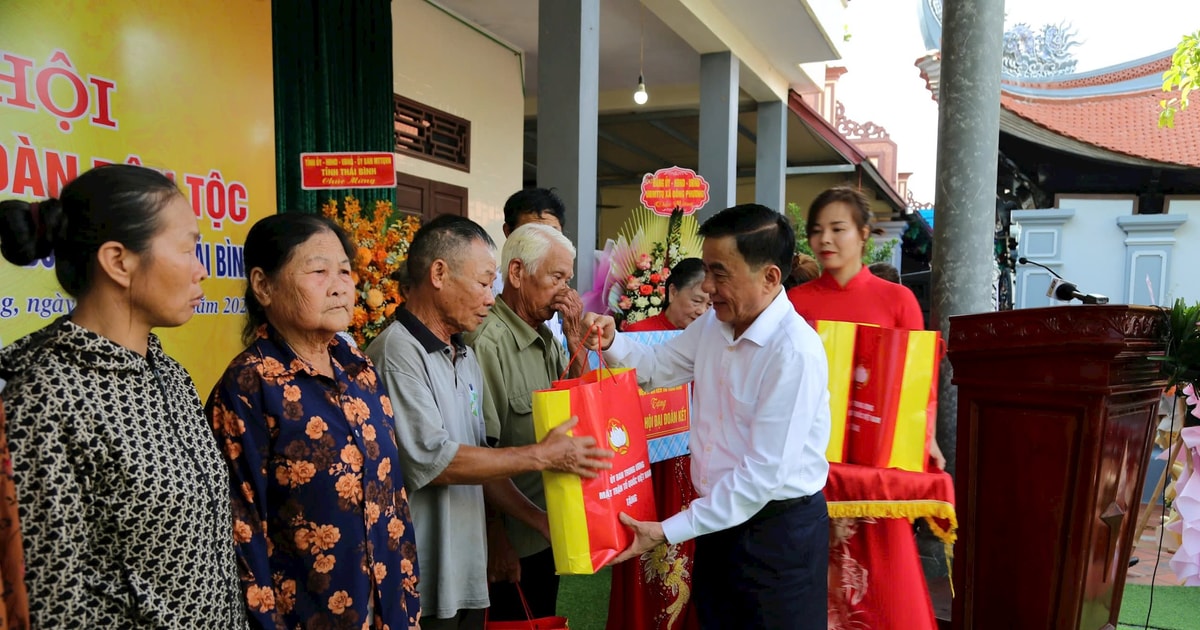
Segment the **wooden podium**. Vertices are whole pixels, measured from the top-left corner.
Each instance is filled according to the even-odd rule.
[[[1019,310],[951,318],[948,352],[958,393],[958,425],[956,493],[960,529],[953,565],[953,627],[966,629],[1087,630],[1116,627],[1136,519],[1151,446],[1156,410],[1164,382],[1157,363],[1146,358],[1164,351],[1165,312],[1149,307],[1102,305]]]

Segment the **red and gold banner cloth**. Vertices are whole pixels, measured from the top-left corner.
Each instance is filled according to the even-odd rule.
[[[952,477],[944,472],[925,473],[836,463],[832,463],[825,491],[831,523],[830,546],[828,627],[832,630],[882,628],[897,630],[936,630],[936,620],[912,530],[911,521],[923,519],[944,544],[949,562],[957,528]]]

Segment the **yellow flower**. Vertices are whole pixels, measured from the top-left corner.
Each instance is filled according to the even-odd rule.
[[[359,247],[356,252],[354,264],[355,268],[361,268],[367,266],[373,258],[373,253],[371,249],[364,247]]]
[[[360,346],[366,345],[385,328],[398,305],[404,303],[398,284],[391,276],[405,263],[409,244],[420,225],[419,218],[404,214],[397,219],[395,210],[389,201],[377,201],[367,210],[354,196],[347,196],[342,201],[328,200],[321,208],[323,215],[339,224],[354,243],[358,244],[354,257],[351,276],[357,291],[364,299],[355,309],[350,327],[348,331]]]
[[[383,304],[384,300],[383,292],[376,288],[370,288],[367,293],[366,304],[371,309],[377,309]]]

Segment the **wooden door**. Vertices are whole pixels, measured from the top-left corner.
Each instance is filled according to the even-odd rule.
[[[468,216],[468,190],[465,188],[414,176],[403,173],[397,173],[396,198],[396,210],[419,216],[424,223],[441,214],[451,214],[465,217]]]

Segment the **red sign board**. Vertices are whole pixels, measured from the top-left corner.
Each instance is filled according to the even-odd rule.
[[[641,203],[659,215],[669,216],[675,208],[680,208],[684,214],[692,214],[709,202],[709,185],[704,179],[691,169],[674,166],[644,175],[641,187]]]
[[[340,153],[302,153],[300,157],[302,174],[302,190],[373,188],[394,188],[396,184],[396,175],[394,163],[394,154],[383,152],[357,153],[352,152]]]
[[[654,439],[688,431],[690,427],[690,407],[691,393],[687,384],[674,387],[658,389],[642,393],[641,398],[647,439]]]

